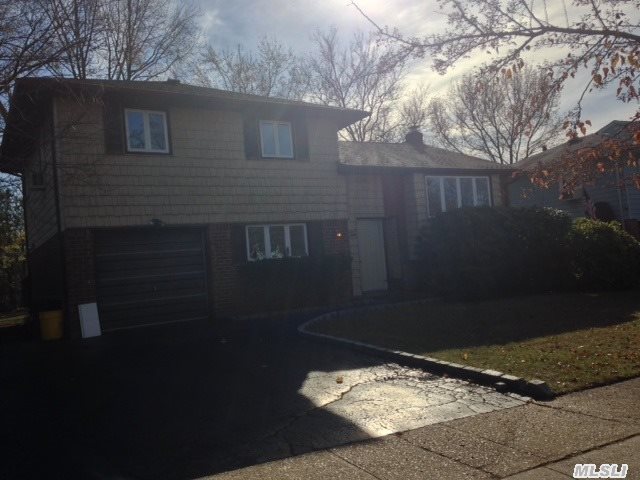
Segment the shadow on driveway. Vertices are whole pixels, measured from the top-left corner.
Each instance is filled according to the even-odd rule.
[[[88,478],[189,479],[301,452],[288,450],[265,451],[264,447],[278,430],[315,406],[298,392],[309,372],[379,365],[381,360],[300,338],[294,328],[306,318],[296,317],[277,321],[252,321],[231,330],[222,331],[211,323],[187,323],[119,332],[83,341],[45,343],[13,341],[0,346],[0,401],[2,428],[0,478]],[[337,428],[356,438],[367,438],[366,434],[345,420],[325,412]]]

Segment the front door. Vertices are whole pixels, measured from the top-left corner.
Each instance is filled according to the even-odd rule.
[[[363,292],[379,291],[387,289],[387,273],[385,257],[384,234],[383,223],[383,219],[360,219],[357,223],[358,238],[360,265],[361,287]]]

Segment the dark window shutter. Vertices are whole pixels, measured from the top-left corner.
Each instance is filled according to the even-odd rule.
[[[124,112],[120,102],[105,96],[104,101],[104,121],[105,143],[105,150],[107,154],[120,154],[124,153],[124,125],[123,120]]]
[[[243,122],[244,138],[245,158],[254,160],[259,158],[259,153],[258,118],[252,114],[246,114]]]
[[[320,257],[324,254],[324,250],[322,228],[322,221],[316,221],[307,223],[307,231],[309,252],[309,256],[316,257]]]
[[[231,233],[232,253],[232,259],[233,263],[243,263],[247,261],[246,240],[245,229],[245,225],[233,225]]]
[[[298,160],[309,160],[309,147],[307,123],[305,116],[301,114],[296,114],[293,118],[292,124],[294,141],[295,157]]]

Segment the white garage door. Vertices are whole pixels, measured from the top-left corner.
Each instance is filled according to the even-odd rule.
[[[379,291],[387,289],[387,274],[385,256],[383,220],[379,219],[362,219],[357,222],[358,239],[360,263],[361,287],[363,292]]]

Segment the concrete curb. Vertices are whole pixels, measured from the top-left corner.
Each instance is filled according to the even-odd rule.
[[[492,387],[499,391],[507,391],[531,397],[537,400],[552,400],[556,395],[544,381],[536,379],[528,380],[498,371],[489,369],[483,370],[478,368],[440,360],[382,347],[315,332],[308,330],[312,325],[326,320],[347,317],[357,313],[376,311],[392,310],[409,305],[428,303],[434,300],[427,299],[407,302],[356,308],[351,308],[322,314],[298,326],[298,332],[302,335],[331,343],[338,343],[359,351],[374,355],[403,365],[422,369],[437,374],[444,374]]]

